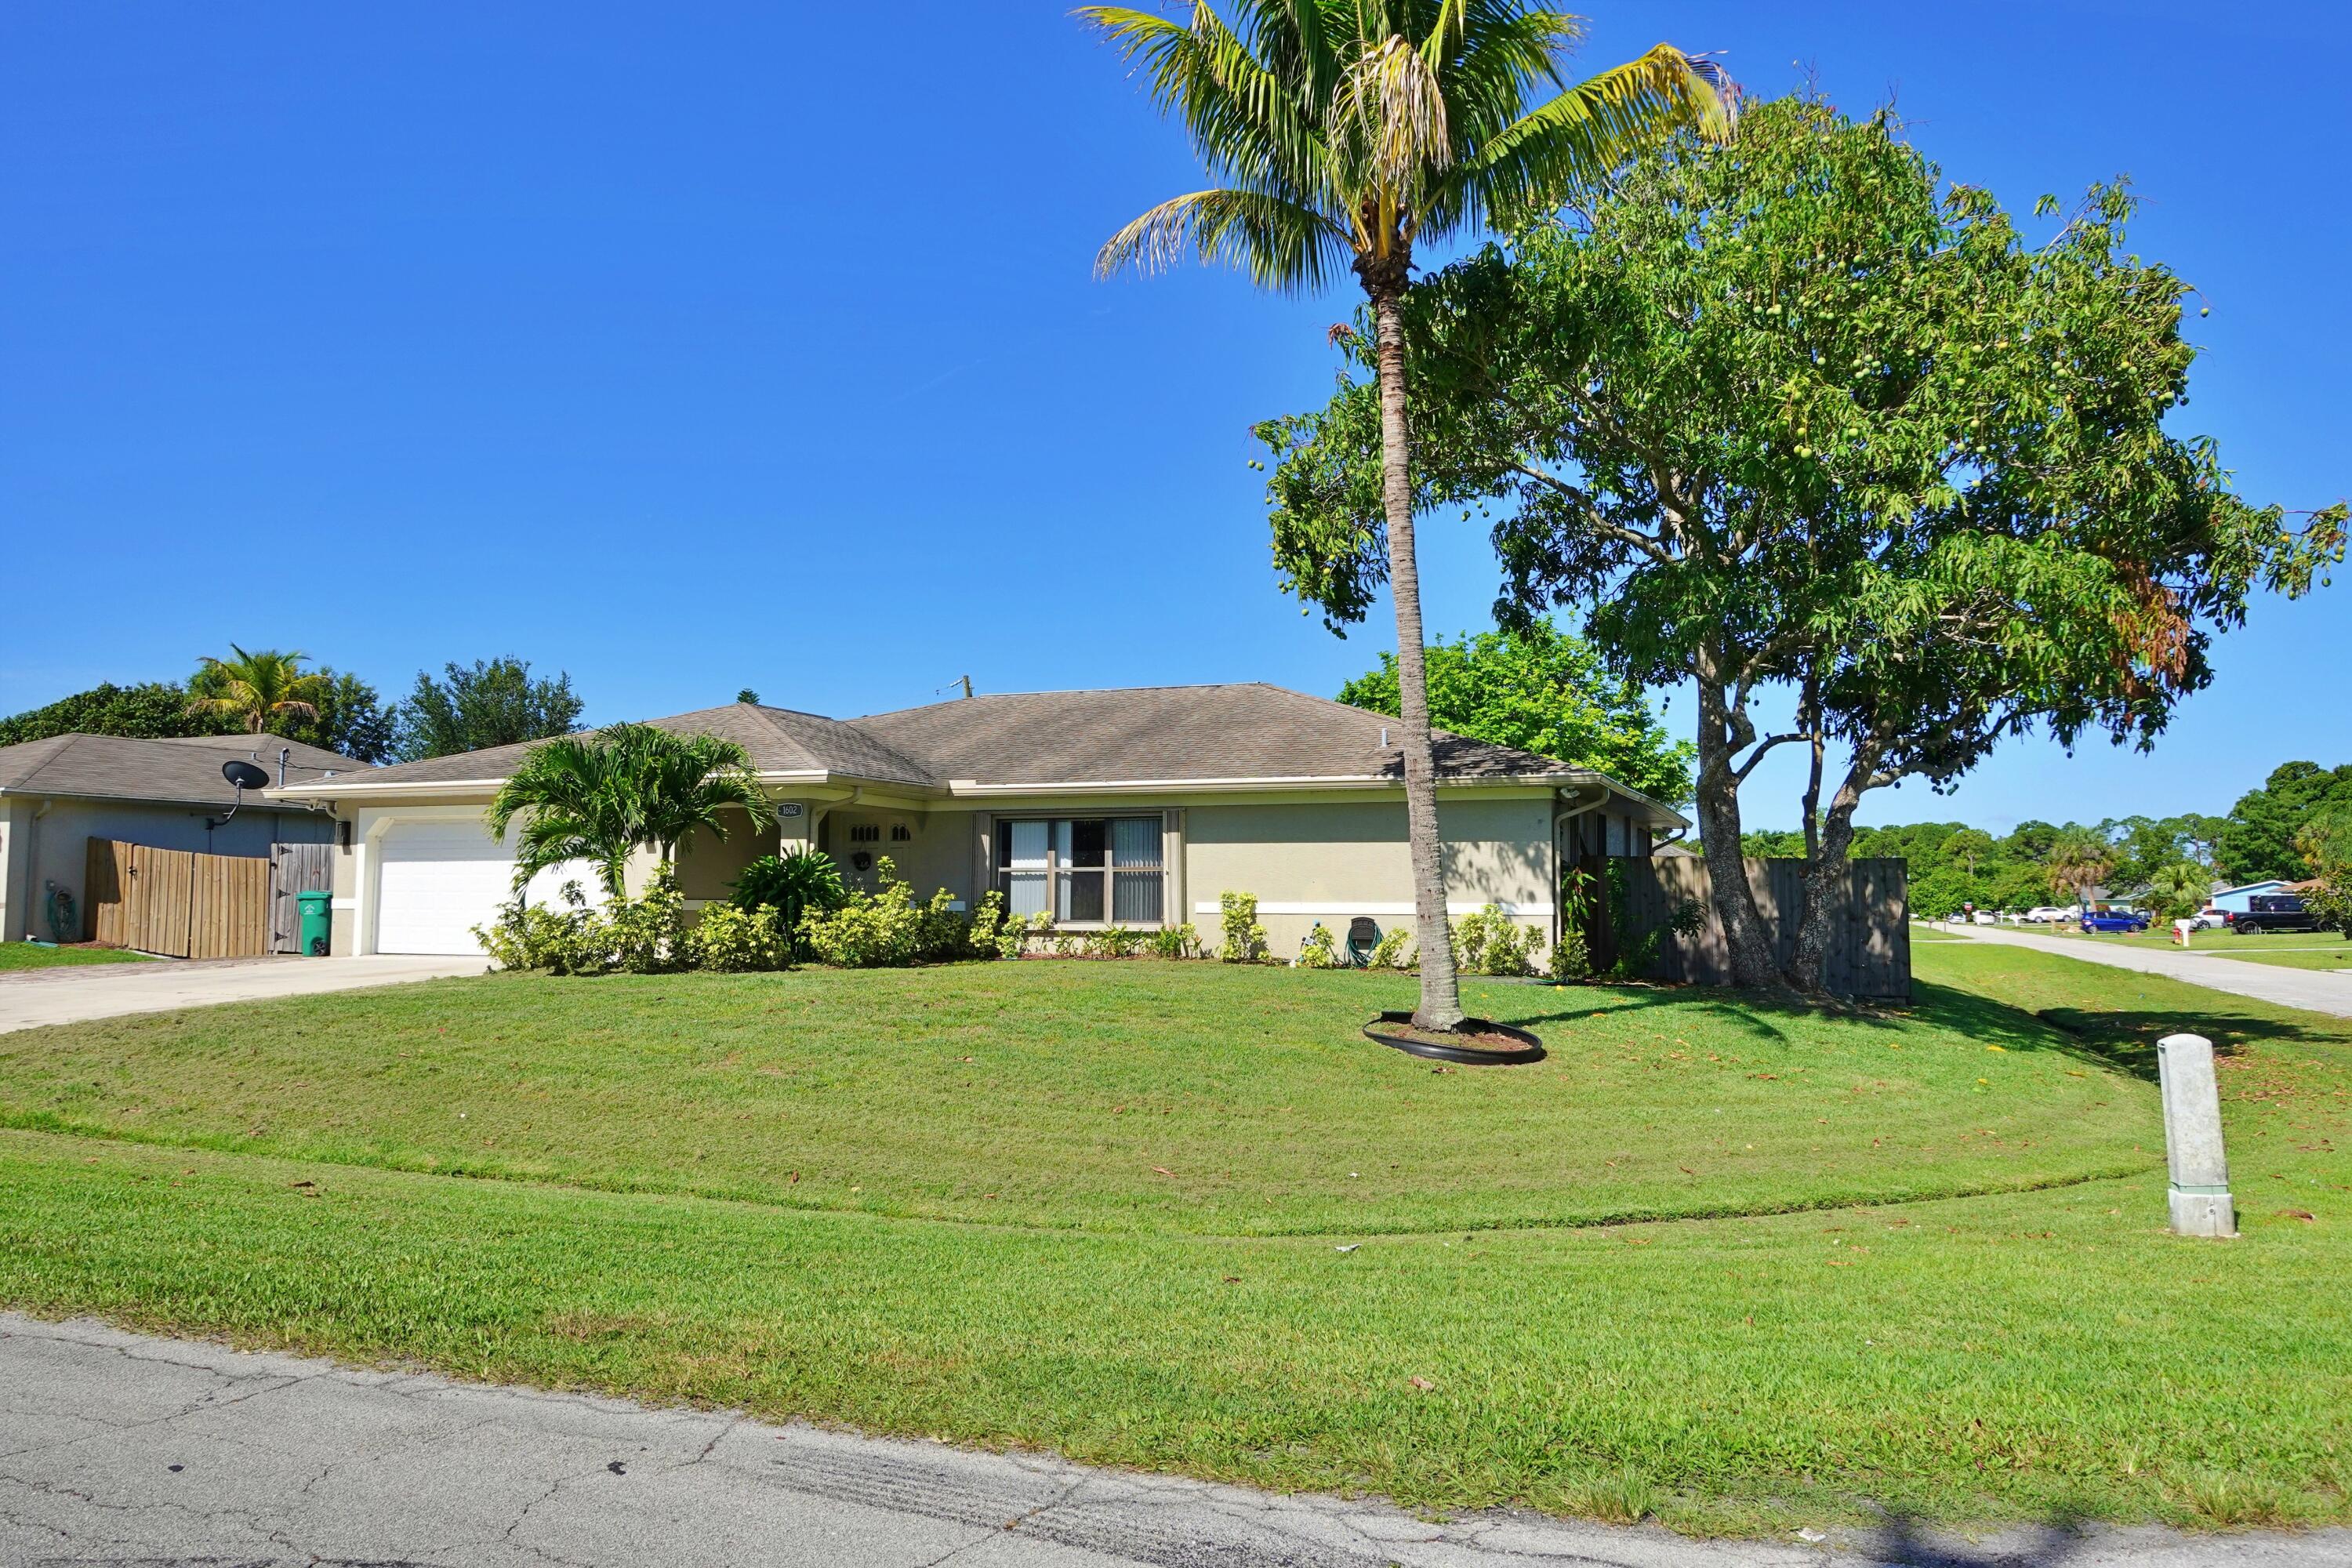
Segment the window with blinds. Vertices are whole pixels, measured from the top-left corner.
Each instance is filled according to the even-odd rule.
[[[1160,816],[1000,820],[995,837],[996,884],[1011,916],[1024,917],[1049,911],[1057,925],[1114,924],[1149,927],[1163,923],[1165,889]]]

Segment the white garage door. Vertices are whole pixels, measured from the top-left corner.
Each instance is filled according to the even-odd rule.
[[[494,922],[500,905],[511,899],[512,858],[509,847],[492,840],[478,821],[394,823],[381,838],[375,946],[383,953],[477,955],[483,952],[471,928]],[[572,862],[533,878],[529,892],[532,903],[559,901],[563,882],[577,879],[592,904],[602,897],[593,869],[583,862]]]

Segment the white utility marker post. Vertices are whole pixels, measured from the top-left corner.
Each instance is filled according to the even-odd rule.
[[[2165,1037],[2158,1045],[2169,1179],[2170,1226],[2180,1236],[2228,1238],[2236,1235],[2232,1200],[2230,1194],[2211,1043],[2203,1037],[2184,1033]]]

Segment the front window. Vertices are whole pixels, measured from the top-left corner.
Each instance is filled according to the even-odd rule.
[[[1050,911],[1055,924],[1159,925],[1163,920],[1164,879],[1160,817],[1154,816],[1094,818],[1022,819],[1001,822],[996,837],[997,889],[1004,895],[1008,913],[1020,918]]]

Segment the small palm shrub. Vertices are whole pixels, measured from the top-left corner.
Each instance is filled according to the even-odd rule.
[[[827,911],[840,908],[849,897],[836,864],[828,854],[806,846],[797,846],[782,856],[763,856],[751,862],[730,886],[732,905],[744,910],[763,907],[776,910],[780,930],[796,938],[805,915],[811,911]]]
[[[1228,891],[1220,894],[1222,942],[1218,955],[1223,962],[1235,963],[1255,963],[1266,956],[1268,933],[1256,918],[1257,900],[1254,894]]]
[[[1296,967],[1313,969],[1331,969],[1339,966],[1339,957],[1333,933],[1319,920],[1313,926],[1302,942]]]
[[[1112,925],[1087,934],[1084,950],[1087,956],[1108,958],[1126,958],[1133,956],[1142,944],[1145,934],[1121,925]]]

